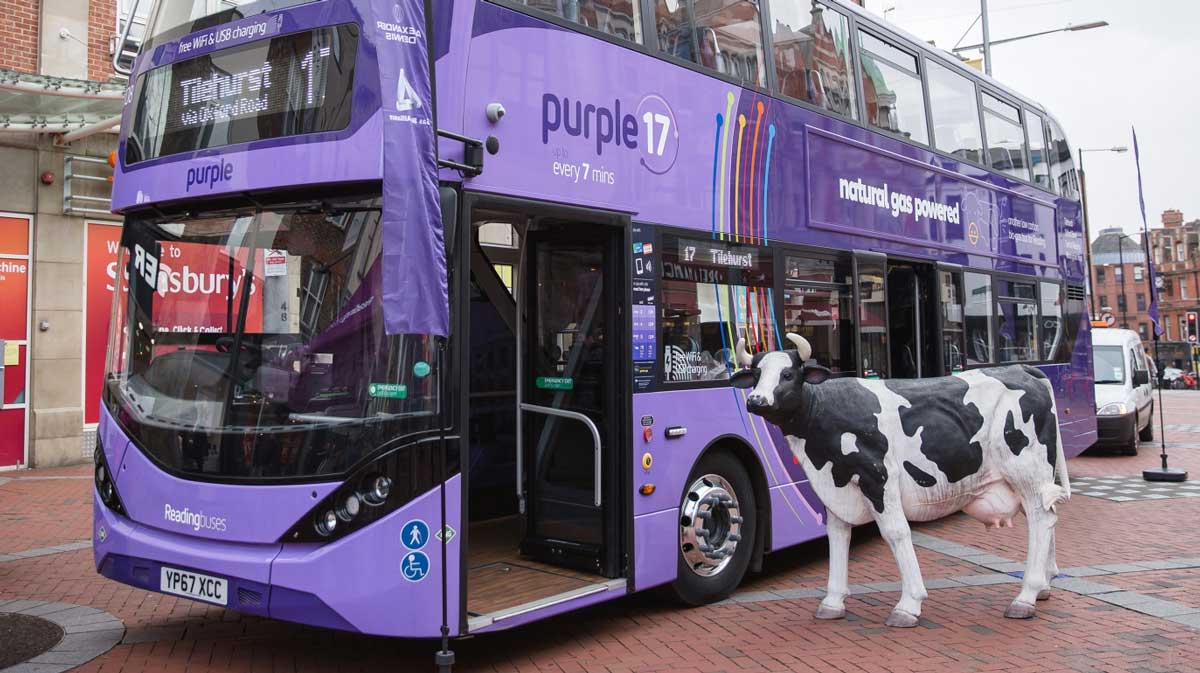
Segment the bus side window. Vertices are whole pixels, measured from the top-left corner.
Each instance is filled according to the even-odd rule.
[[[1040,292],[1042,331],[1042,342],[1041,359],[1046,361],[1055,362],[1059,360],[1063,337],[1063,314],[1062,310],[1063,294],[1062,288],[1056,283],[1046,282],[1040,282]]]
[[[696,3],[685,0],[655,0],[654,9],[659,51],[698,64],[746,84],[765,87],[765,68],[758,3],[748,0],[714,0],[704,3],[703,12],[696,11]]]
[[[940,150],[974,163],[982,163],[983,146],[975,83],[965,76],[926,58],[929,85],[930,109],[934,132],[934,144]]]
[[[855,357],[855,333],[852,279],[850,266],[846,261],[786,255],[785,260],[786,275],[783,296],[784,332],[798,334],[808,340],[812,347],[812,359],[831,370],[835,376],[854,376],[857,372]]]
[[[773,24],[773,60],[780,93],[850,118],[856,118],[856,85],[854,81],[851,53],[849,21],[845,16],[817,1],[801,2],[794,0],[770,0],[770,17]]]
[[[983,93],[984,123],[987,140],[990,167],[997,171],[1022,180],[1031,180],[1026,160],[1026,142],[1019,109],[1004,101],[987,93]]]
[[[964,300],[961,274],[950,271],[941,271],[941,295],[940,299],[943,315],[943,343],[944,373],[948,375],[964,370],[966,362],[965,331],[964,326]]]
[[[1036,185],[1044,189],[1054,191],[1049,176],[1048,159],[1049,153],[1047,148],[1044,121],[1039,114],[1026,110],[1025,115],[1027,137],[1030,144],[1030,165],[1033,175],[1033,180]]]
[[[640,9],[636,0],[526,0],[525,4],[532,8],[556,15],[571,22],[626,40],[640,43],[642,39]]]
[[[914,142],[928,144],[925,101],[917,57],[866,32],[859,30],[861,72],[867,123],[876,128],[902,136]]]
[[[994,361],[993,353],[992,322],[993,310],[991,277],[984,274],[968,272],[963,274],[964,282],[964,319],[966,330],[967,364],[972,365],[988,364]]]
[[[1055,187],[1056,192],[1066,198],[1079,201],[1079,185],[1072,152],[1068,142],[1060,126],[1054,119],[1050,117],[1049,121],[1050,139],[1050,178]]]

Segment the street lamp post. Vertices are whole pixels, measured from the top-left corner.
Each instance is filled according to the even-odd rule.
[[[1086,275],[1091,313],[1093,318],[1099,316],[1095,302],[1095,294],[1092,279],[1093,269],[1092,264],[1090,226],[1090,218],[1088,210],[1086,179],[1083,157],[1085,152],[1105,152],[1124,153],[1128,151],[1128,146],[1116,146],[1109,148],[1078,149],[1078,169],[1083,216],[1085,243],[1085,257]],[[1122,268],[1122,280],[1124,271]]]
[[[1109,25],[1107,21],[1093,21],[1081,24],[1069,24],[1065,27],[1002,39],[994,41],[990,39],[990,25],[988,11],[988,0],[980,0],[981,11],[979,19],[981,23],[982,35],[982,42],[978,44],[956,47],[950,50],[954,53],[979,49],[983,50],[984,68],[986,74],[992,75],[992,69],[991,48],[996,45],[1062,32],[1074,32],[1104,27]]]

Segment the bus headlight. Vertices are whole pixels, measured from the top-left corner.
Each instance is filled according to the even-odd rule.
[[[419,496],[437,487],[440,471],[436,462],[439,452],[439,438],[426,436],[394,447],[366,461],[342,479],[336,487],[321,498],[279,538],[279,543],[330,543],[350,535],[387,517]],[[446,475],[458,473],[456,437],[448,437]]]
[[[364,501],[368,504],[374,506],[382,505],[387,499],[391,491],[391,479],[383,475],[379,475],[370,481],[369,485],[363,496]]]
[[[328,510],[317,517],[314,523],[314,528],[319,535],[326,537],[332,534],[336,529],[338,525],[338,515],[332,510]]]
[[[337,518],[342,520],[348,522],[355,518],[358,514],[360,510],[361,504],[359,496],[355,493],[351,493],[342,500],[337,511]]]
[[[103,446],[98,438],[93,454],[94,466],[94,483],[101,500],[106,507],[121,514],[125,514],[125,510],[115,486],[113,475],[107,464]]]
[[[1128,407],[1123,403],[1118,402],[1108,404],[1099,409],[1097,414],[1101,416],[1115,416],[1126,415],[1128,412]]]

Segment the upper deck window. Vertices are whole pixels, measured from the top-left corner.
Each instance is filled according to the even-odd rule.
[[[928,144],[924,93],[916,57],[865,32],[860,31],[861,61],[866,120],[872,126],[893,133],[899,134],[915,142]]]
[[[1061,128],[1052,117],[1049,121],[1050,140],[1049,157],[1051,182],[1056,186],[1056,191],[1064,197],[1075,200],[1079,200],[1079,185],[1074,163],[1072,150]]]
[[[526,6],[556,15],[566,20],[627,41],[642,42],[642,29],[639,9],[636,0],[522,0]]]
[[[988,93],[982,95],[990,166],[995,170],[1022,180],[1032,180],[1025,158],[1027,147],[1019,109],[1012,105]]]
[[[975,85],[969,78],[935,62],[926,59],[930,96],[930,112],[933,124],[934,144],[938,149],[963,159],[977,163],[982,163],[983,145],[978,104]]]
[[[654,7],[659,51],[695,63],[744,83],[765,87],[765,70],[758,2],[749,0],[654,0]]]
[[[835,113],[852,118],[856,117],[855,84],[853,78],[849,24],[845,16],[816,1],[802,2],[795,0],[770,0],[770,18],[773,23],[773,59],[780,93],[795,99],[807,102]]]
[[[1049,176],[1048,159],[1048,153],[1043,117],[1026,109],[1026,131],[1030,146],[1030,164],[1034,183],[1046,190],[1053,191]]]

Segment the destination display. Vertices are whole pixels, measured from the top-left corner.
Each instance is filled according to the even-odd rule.
[[[181,61],[149,71],[138,80],[135,95],[134,121],[126,149],[126,163],[235,143],[344,128],[349,123],[350,101],[358,32],[356,25],[329,27],[263,39]]]

